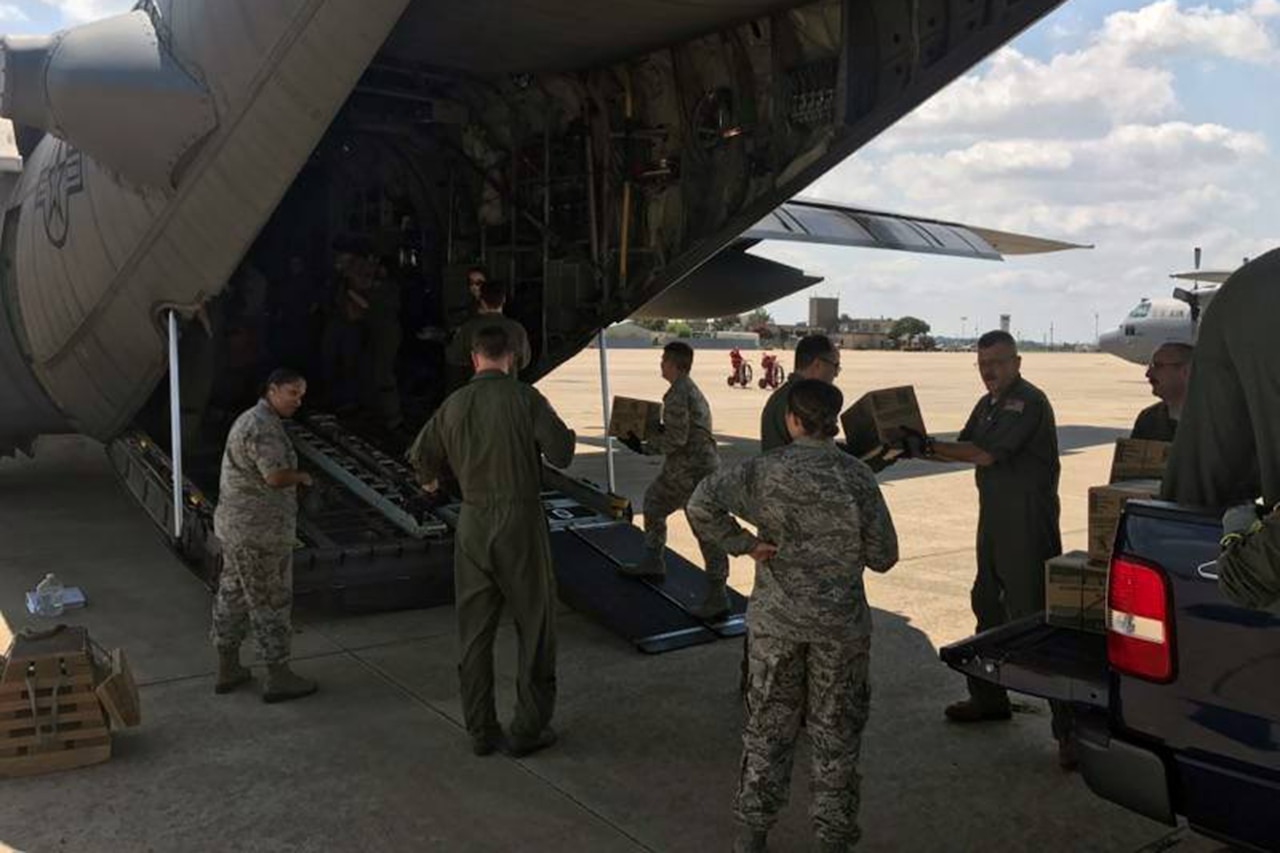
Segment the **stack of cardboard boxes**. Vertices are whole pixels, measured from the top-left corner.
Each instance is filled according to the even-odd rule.
[[[1116,444],[1109,485],[1093,486],[1088,493],[1088,552],[1075,551],[1053,558],[1046,563],[1046,621],[1050,624],[1098,633],[1106,632],[1106,593],[1107,575],[1119,521],[1128,500],[1154,498],[1158,495],[1169,448],[1168,442],[1119,439]]]

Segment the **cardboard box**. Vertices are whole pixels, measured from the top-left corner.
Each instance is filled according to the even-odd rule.
[[[633,433],[643,441],[655,435],[661,422],[662,404],[644,400],[615,396],[613,400],[608,435],[616,437],[625,438],[629,433]]]
[[[1154,498],[1158,496],[1161,484],[1159,480],[1148,479],[1128,481],[1090,488],[1088,495],[1088,555],[1090,560],[1100,563],[1109,563],[1111,555],[1117,526],[1125,505],[1129,500]]]
[[[874,453],[878,448],[895,443],[903,437],[902,427],[906,426],[922,434],[927,434],[913,386],[903,386],[867,392],[842,414],[841,421],[847,443],[851,452],[861,457]]]
[[[1117,438],[1109,482],[1113,484],[1124,481],[1147,479],[1162,479],[1171,446],[1171,442],[1131,439]]]
[[[1095,633],[1105,633],[1107,565],[1091,562],[1085,552],[1073,551],[1048,560],[1045,565],[1045,619],[1048,624]]]

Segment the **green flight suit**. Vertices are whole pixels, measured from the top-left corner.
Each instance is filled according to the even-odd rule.
[[[462,507],[455,535],[455,587],[461,660],[459,666],[463,712],[468,732],[474,738],[486,737],[498,729],[494,700],[493,644],[504,602],[515,623],[518,635],[517,706],[511,728],[512,738],[533,740],[550,722],[555,702],[555,585],[548,529],[541,501],[541,455],[558,468],[571,463],[577,438],[537,390],[497,371],[484,371],[446,399],[418,436],[408,455],[423,483],[438,478],[446,463],[456,476],[462,493]]]
[[[1280,315],[1280,250],[1272,250],[1236,271],[1218,291],[1200,321],[1188,393],[1163,479],[1162,498],[1189,505],[1223,507],[1253,500],[1261,493],[1268,507],[1280,503],[1280,349],[1275,344],[1276,322]]]
[[[370,305],[364,320],[368,342],[365,354],[366,384],[363,390],[365,405],[377,414],[384,426],[395,430],[403,421],[395,369],[402,336],[400,317],[401,304],[398,280],[384,279],[362,294]]]
[[[790,392],[797,380],[797,374],[793,372],[780,387],[774,390],[768,399],[761,413],[761,452],[766,453],[773,449],[787,445],[792,442],[786,423],[786,417]]]
[[[458,329],[449,345],[447,353],[449,363],[455,367],[470,368],[472,343],[475,335],[479,330],[491,326],[500,326],[507,331],[515,357],[515,367],[517,372],[526,369],[531,362],[531,349],[526,330],[518,321],[507,317],[499,312],[481,312],[473,315],[464,323]]]
[[[1168,404],[1161,401],[1141,411],[1135,421],[1130,438],[1140,440],[1171,442],[1175,439],[1178,421],[1172,417]]]
[[[977,576],[970,596],[979,633],[1044,609],[1044,561],[1062,553],[1059,525],[1060,508],[1058,494],[1060,467],[1054,412],[1045,394],[1020,376],[1009,390],[999,397],[984,396],[976,405],[958,440],[972,443],[995,458],[995,463],[975,469],[980,508],[977,535]],[[968,685],[974,702],[988,708],[1007,707],[1008,697],[1002,688],[972,679]]]

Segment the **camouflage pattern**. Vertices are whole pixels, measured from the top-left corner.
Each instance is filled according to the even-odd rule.
[[[642,507],[646,547],[658,551],[666,546],[667,520],[670,515],[684,508],[699,482],[718,467],[718,456],[712,432],[712,419],[709,405],[700,390],[686,374],[673,381],[663,399],[663,431],[645,444],[645,452],[664,454],[664,463],[659,475],[645,491]],[[721,579],[728,577],[728,558],[722,548],[698,538],[708,578]]]
[[[865,568],[885,572],[898,561],[897,535],[875,478],[864,463],[838,449],[833,441],[801,437],[793,443],[709,476],[696,489],[687,511],[695,532],[735,554],[747,553],[763,540],[779,547],[773,559],[757,564],[755,588],[748,614],[749,660],[744,751],[734,813],[741,824],[766,831],[786,803],[796,738],[803,715],[811,741],[812,821],[820,841],[851,845],[858,840],[859,776],[857,770],[861,735],[869,713],[870,691],[868,677],[871,619],[861,577]],[[733,515],[757,526],[758,537],[743,530]]]
[[[266,484],[265,478],[276,471],[297,469],[297,457],[280,418],[263,398],[256,405],[239,416],[229,432],[222,460],[218,501],[214,516],[214,532],[223,544],[251,544],[260,548],[281,551],[292,550],[296,540],[296,486],[276,489]]]
[[[1228,546],[1218,560],[1220,589],[1233,602],[1241,606],[1263,610],[1274,608],[1280,604],[1280,514],[1274,513],[1263,521],[1260,528],[1246,536],[1242,541]]]
[[[695,533],[735,554],[746,554],[761,540],[778,546],[778,552],[769,562],[758,564],[748,621],[753,636],[766,635],[804,642],[859,639],[870,635],[871,620],[862,579],[862,570],[888,571],[898,559],[897,535],[875,478],[863,462],[839,450],[833,441],[806,438],[711,475],[697,487],[686,510]],[[758,537],[745,531],[732,516],[737,516],[757,526]]]
[[[772,392],[761,413],[761,452],[766,453],[774,449],[791,443],[791,437],[786,426],[786,417],[790,392],[799,378],[797,373],[792,372],[783,384]]]
[[[494,700],[493,644],[504,605],[517,627],[517,706],[510,734],[519,739],[534,740],[551,720],[556,697],[556,588],[547,522],[541,502],[541,457],[560,468],[571,463],[576,439],[538,390],[498,371],[484,371],[449,397],[426,425],[407,454],[422,483],[441,477],[447,464],[456,477],[463,501],[455,536],[455,585],[460,653],[459,672],[465,725],[472,738],[484,738],[498,725]]]
[[[862,736],[870,711],[869,659],[870,638],[803,642],[753,632],[750,647],[749,715],[744,730],[740,780],[734,803],[735,819],[750,828],[767,831],[788,802],[791,770],[803,711],[810,743],[811,817],[817,837],[823,842],[853,846],[860,836],[857,820],[860,803],[860,776],[857,769]]]
[[[470,370],[472,345],[475,334],[481,329],[491,326],[501,326],[507,331],[515,357],[515,368],[518,373],[528,367],[531,362],[531,349],[526,329],[517,321],[507,317],[500,312],[488,312],[482,311],[473,315],[458,328],[448,348],[447,354],[449,363],[453,366]]]
[[[264,662],[274,664],[286,662],[290,656],[292,635],[291,616],[293,593],[291,549],[265,548],[249,543],[235,542],[222,545],[223,566],[214,603],[211,635],[214,645],[221,649],[239,648],[251,628]]]

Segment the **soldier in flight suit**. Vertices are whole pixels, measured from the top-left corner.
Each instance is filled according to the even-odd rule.
[[[453,470],[463,495],[455,541],[455,584],[461,659],[459,669],[464,717],[475,755],[489,755],[503,743],[494,703],[493,644],[504,602],[514,620],[519,638],[516,714],[510,728],[509,751],[518,757],[550,745],[556,738],[549,724],[554,709],[556,645],[555,619],[556,589],[547,523],[541,501],[541,456],[559,468],[571,463],[577,439],[537,390],[514,379],[512,344],[504,328],[492,325],[477,332],[473,341],[474,378],[450,396],[420,432],[408,455],[422,483],[432,491],[446,463]]]
[[[869,663],[871,616],[862,581],[864,567],[884,573],[898,561],[896,533],[874,476],[865,464],[838,449],[833,442],[843,401],[840,391],[827,383],[806,378],[793,384],[786,417],[793,443],[707,477],[691,497],[687,511],[696,533],[735,554],[751,554],[757,561],[756,583],[748,616],[750,643],[750,681],[740,780],[733,810],[740,827],[734,851],[765,851],[768,832],[788,798],[790,772],[802,713],[806,713],[811,747],[812,818],[820,852],[849,851],[858,840],[859,777],[857,763],[870,704]],[[733,515],[757,525],[758,537],[742,530]]]
[[[458,328],[448,349],[449,363],[456,367],[470,368],[470,359],[472,340],[479,329],[495,325],[503,327],[511,340],[515,358],[515,375],[529,366],[531,359],[531,350],[526,329],[517,321],[505,316],[503,312],[507,297],[507,290],[504,282],[484,280],[479,284],[478,293],[477,312]]]
[[[306,391],[306,380],[295,372],[278,368],[269,376],[265,393],[255,406],[239,416],[229,432],[222,462],[219,495],[214,517],[214,530],[222,546],[223,565],[213,609],[212,639],[220,657],[215,693],[224,694],[249,681],[252,674],[240,664],[239,648],[251,627],[268,670],[262,700],[275,703],[315,693],[317,683],[294,674],[288,664],[291,649],[292,555],[296,540],[296,486],[313,484],[309,474],[298,469],[296,455],[281,421],[298,410]]]
[[[1160,398],[1158,402],[1144,409],[1137,417],[1130,437],[1135,439],[1171,442],[1175,437],[1178,421],[1185,403],[1192,359],[1194,350],[1189,345],[1177,343],[1166,343],[1155,351],[1145,374],[1152,387],[1152,394]]]
[[[1275,345],[1276,318],[1280,316],[1280,250],[1276,248],[1242,267],[1219,289],[1200,322],[1187,398],[1171,451],[1162,488],[1162,498],[1189,505],[1223,507],[1261,497],[1268,508],[1280,503],[1280,349]]]
[[[662,377],[672,384],[663,399],[664,411],[661,432],[643,445],[635,435],[625,438],[624,443],[637,453],[665,455],[664,463],[659,475],[646,490],[643,501],[646,554],[640,563],[619,566],[619,572],[630,577],[663,577],[666,572],[664,554],[668,516],[684,507],[699,482],[718,467],[718,456],[712,430],[711,412],[705,397],[689,376],[693,360],[693,349],[683,342],[672,342],[665,347],[661,365]],[[720,547],[699,537],[708,583],[708,590],[704,601],[689,612],[702,619],[713,619],[726,613],[730,605],[727,595],[728,557]]]
[[[979,499],[977,539],[977,574],[971,596],[978,631],[984,631],[1044,609],[1044,563],[1062,552],[1059,524],[1060,511],[1058,493],[1060,466],[1054,412],[1044,393],[1020,376],[1020,361],[1012,335],[993,330],[978,341],[978,366],[989,394],[979,400],[956,443],[937,442],[913,449],[913,455],[929,455],[938,460],[974,463]],[[972,678],[969,683],[970,698],[946,707],[947,719],[962,723],[1011,719],[1011,707],[1005,689]],[[1074,745],[1070,737],[1069,706],[1051,702],[1054,713],[1053,732],[1059,743],[1059,760],[1065,770],[1075,766]]]
[[[840,371],[840,352],[826,335],[809,335],[798,341],[795,351],[793,371],[784,383],[770,395],[761,413],[761,451],[766,452],[792,442],[786,426],[787,398],[794,384],[803,379],[817,379],[832,385]]]

